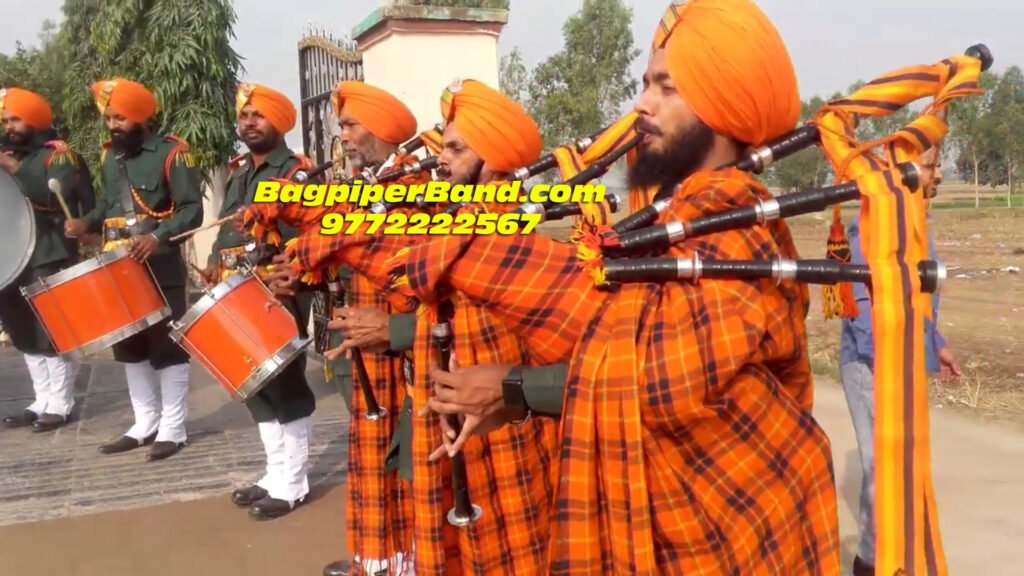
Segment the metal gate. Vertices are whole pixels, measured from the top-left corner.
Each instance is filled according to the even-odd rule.
[[[331,106],[330,95],[339,81],[363,80],[362,56],[353,41],[335,39],[331,34],[311,31],[302,38],[298,45],[299,60],[302,137],[305,153],[318,165],[340,157],[340,145],[338,120]],[[328,178],[333,180],[335,176],[332,171],[327,173]]]

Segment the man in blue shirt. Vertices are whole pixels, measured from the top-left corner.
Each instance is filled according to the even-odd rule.
[[[873,379],[874,345],[870,302],[867,287],[863,284],[852,284],[859,314],[856,318],[843,320],[839,359],[841,380],[854,426],[863,472],[860,500],[859,525],[861,538],[854,564],[854,576],[873,576],[875,559],[874,494],[874,457],[873,453],[874,409],[874,383]],[[926,369],[931,374],[947,369],[955,376],[961,376],[960,368],[937,328],[939,297],[937,293],[932,296],[933,319],[925,319]],[[927,198],[934,197],[942,177],[938,149],[934,148],[920,155],[922,188]],[[855,217],[850,223],[847,233],[851,254],[851,264],[865,264],[860,244],[859,220]],[[929,258],[936,259],[933,239],[929,233]]]

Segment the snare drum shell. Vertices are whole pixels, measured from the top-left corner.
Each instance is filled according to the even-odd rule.
[[[181,320],[181,325],[172,330],[172,336],[231,394],[242,400],[254,395],[265,385],[304,348],[295,319],[287,309],[273,301],[272,292],[252,274],[236,274],[216,286],[192,307]]]
[[[89,354],[109,347],[167,318],[171,311],[147,264],[138,262],[130,258],[126,249],[118,248],[81,262],[24,288],[23,292],[48,334],[56,350],[62,355]]]

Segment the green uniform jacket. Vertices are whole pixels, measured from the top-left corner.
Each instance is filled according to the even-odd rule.
[[[73,217],[79,217],[95,207],[96,199],[88,169],[84,159],[56,137],[54,131],[39,132],[25,154],[20,157],[20,169],[13,175],[18,181],[24,194],[32,203],[36,229],[36,244],[29,266],[38,267],[57,262],[68,261],[73,264],[78,258],[78,245],[76,240],[65,237],[64,230],[65,215],[55,193],[50,190],[48,183],[51,178],[59,181],[62,195]]]
[[[219,218],[224,218],[253,203],[258,183],[274,178],[289,178],[304,165],[303,160],[283,143],[268,154],[260,166],[255,166],[252,154],[248,153],[232,159]],[[246,403],[257,422],[277,421],[286,423],[312,414],[315,408],[315,397],[305,378],[305,355],[294,361],[278,376],[266,385],[260,393],[250,398]],[[208,260],[208,265],[217,266],[221,250],[244,245],[252,240],[239,232],[232,222],[221,225]],[[308,321],[312,294],[299,292],[295,298],[284,300],[289,311],[297,317],[301,334]],[[298,235],[298,231],[279,223],[282,241],[286,241]]]
[[[232,160],[223,203],[218,218],[226,217],[253,203],[258,183],[273,178],[289,179],[297,171],[304,166],[304,160],[283,143],[267,155],[263,164],[254,169],[252,154],[245,154]],[[238,231],[234,225],[221,225],[208,261],[208,265],[216,265],[220,250],[240,246],[251,240]],[[279,222],[279,230],[282,236],[282,244],[298,235],[298,231]]]
[[[153,216],[147,212],[165,212],[173,206],[173,213],[160,221],[153,233],[161,243],[148,260],[158,284],[163,287],[186,287],[187,274],[179,246],[181,242],[171,242],[169,238],[201,226],[203,218],[203,196],[200,170],[195,166],[187,144],[173,136],[152,135],[143,142],[139,153],[125,159],[128,183],[145,206],[140,206],[139,200],[133,200],[136,216],[146,215],[148,220]],[[101,171],[101,192],[95,209],[85,216],[90,232],[100,232],[105,219],[125,216],[121,201],[121,184],[116,150],[104,150]]]

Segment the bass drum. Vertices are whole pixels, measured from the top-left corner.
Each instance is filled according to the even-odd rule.
[[[0,170],[0,229],[4,232],[0,236],[0,289],[4,289],[16,280],[26,268],[34,252],[36,241],[36,232],[35,215],[29,200],[25,197],[17,180],[4,170]]]

